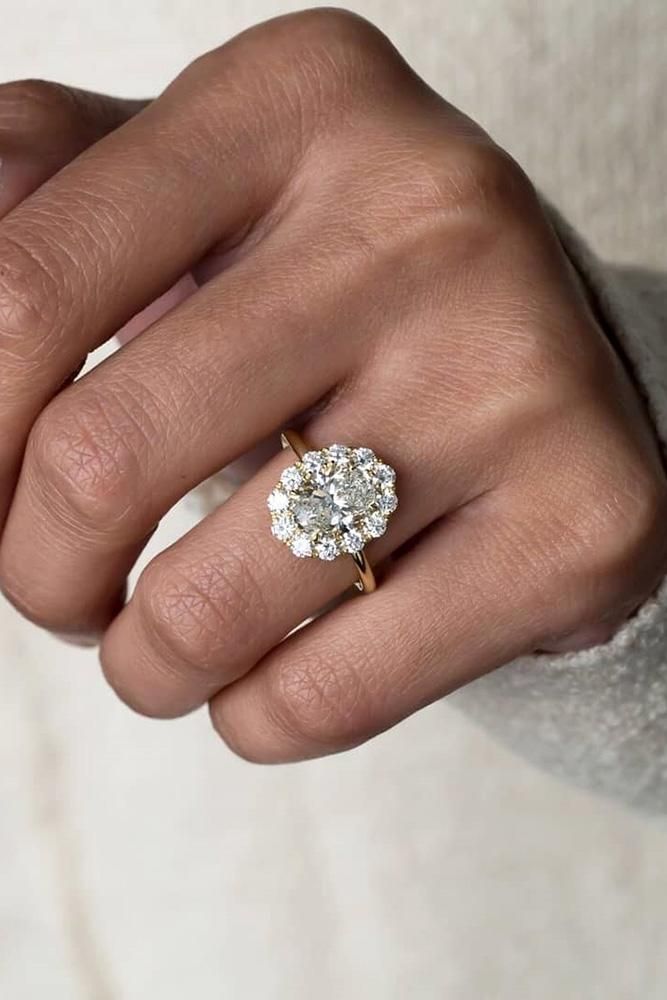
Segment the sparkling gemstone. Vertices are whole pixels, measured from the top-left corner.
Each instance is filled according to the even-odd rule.
[[[287,495],[283,490],[276,488],[270,494],[267,502],[269,510],[273,513],[277,513],[286,510],[289,504],[289,499]]]
[[[368,509],[376,496],[370,481],[359,471],[344,470],[333,475],[327,485],[327,491],[333,511],[332,523],[349,523],[358,514]]]
[[[305,469],[309,472],[320,469],[327,462],[327,457],[325,453],[321,451],[310,451],[303,456],[302,463]]]
[[[297,532],[292,538],[290,544],[291,550],[295,556],[302,558],[310,557],[312,554],[312,546],[311,541],[308,535],[302,532]]]
[[[395,480],[395,472],[391,467],[383,463],[379,463],[374,470],[374,474],[378,481],[383,484],[392,484]]]
[[[352,530],[343,534],[342,543],[342,547],[345,552],[349,553],[353,553],[361,551],[364,545],[364,539],[360,532],[356,530]]]
[[[391,492],[388,492],[381,495],[378,499],[378,506],[382,514],[388,515],[392,513],[397,509],[398,501],[395,493]]]
[[[290,466],[283,471],[281,477],[281,482],[286,489],[290,491],[297,490],[303,481],[303,473],[295,466]]]
[[[385,532],[387,525],[386,519],[382,514],[376,513],[371,513],[366,519],[365,524],[366,530],[371,538],[378,538]]]
[[[342,553],[358,553],[368,541],[383,534],[387,526],[387,517],[398,506],[394,490],[394,473],[390,467],[379,461],[370,448],[352,448],[334,444],[320,451],[312,450],[282,473],[280,482],[269,496],[268,503],[272,516],[272,531],[278,539],[288,544],[294,554],[300,557],[314,556],[329,561]]]
[[[309,478],[312,484],[319,485],[324,483],[332,466],[332,461],[325,452],[309,452],[304,455],[302,462],[304,471]]]
[[[292,535],[295,526],[293,516],[289,513],[280,513],[273,518],[272,527],[272,531],[275,537],[281,541],[287,541]]]
[[[375,456],[372,450],[368,448],[356,448],[353,452],[353,457],[355,462],[360,465],[369,465],[375,461]]]
[[[295,501],[293,508],[295,518],[300,527],[309,532],[320,530],[326,530],[332,526],[334,513],[329,496],[321,490],[316,491]]]
[[[319,558],[328,561],[335,559],[339,552],[336,542],[330,538],[326,538],[316,544],[315,550]]]
[[[325,531],[340,524],[350,525],[358,514],[363,513],[375,501],[375,494],[371,484],[360,472],[346,470],[342,472],[335,472],[326,477],[322,486],[318,486],[308,494],[295,500],[293,504],[294,515],[300,527],[307,531]]]

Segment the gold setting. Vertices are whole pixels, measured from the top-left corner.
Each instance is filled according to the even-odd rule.
[[[371,449],[336,444],[317,450],[310,448],[300,433],[293,429],[286,429],[281,436],[282,446],[292,451],[297,461],[283,471],[280,481],[271,493],[267,501],[272,517],[272,533],[298,557],[316,557],[328,561],[345,554],[352,559],[358,578],[354,584],[361,592],[370,593],[376,589],[375,575],[364,550],[365,544],[385,533],[389,516],[397,507],[394,470],[379,459]]]

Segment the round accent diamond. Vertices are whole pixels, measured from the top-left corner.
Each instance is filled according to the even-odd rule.
[[[305,453],[301,462],[307,471],[317,470],[327,462],[327,458],[326,451],[314,451],[316,450]]]
[[[267,506],[272,513],[277,513],[286,510],[289,504],[289,498],[283,490],[276,488],[270,494],[267,501]]]
[[[281,541],[288,541],[295,530],[294,519],[290,513],[280,513],[273,518],[272,527],[272,531],[275,537]]]
[[[281,484],[289,491],[297,490],[303,481],[303,475],[300,469],[297,466],[293,465],[283,470],[281,477]]]
[[[312,547],[310,539],[304,532],[297,532],[292,538],[290,545],[291,550],[296,557],[305,558],[312,556]]]
[[[325,480],[327,472],[332,463],[332,461],[324,450],[322,451],[312,451],[305,454],[301,464],[306,475],[312,483],[321,484]]]
[[[310,450],[297,462],[283,471],[278,485],[270,494],[267,502],[271,514],[273,535],[287,544],[295,555],[301,558],[312,556],[328,561],[344,553],[350,554],[359,553],[367,542],[383,534],[387,526],[387,518],[396,508],[398,503],[394,490],[395,473],[392,468],[379,460],[370,448],[353,448],[337,443],[320,450]]]
[[[339,553],[338,547],[333,539],[329,538],[325,538],[316,544],[315,549],[317,556],[321,559],[327,561],[334,560]]]
[[[372,538],[377,538],[384,534],[387,526],[387,520],[381,513],[371,513],[366,519],[365,525],[368,535]]]
[[[361,466],[369,465],[376,460],[375,456],[372,450],[368,448],[356,448],[353,452],[353,460]]]
[[[396,478],[395,471],[389,466],[383,463],[379,463],[375,469],[375,475],[379,482],[383,484],[393,484]]]
[[[378,500],[378,505],[381,512],[387,515],[392,513],[397,509],[398,501],[395,493],[391,492],[386,492]]]
[[[364,540],[362,535],[358,530],[353,530],[344,534],[342,541],[342,547],[344,551],[351,554],[361,551],[364,545]]]

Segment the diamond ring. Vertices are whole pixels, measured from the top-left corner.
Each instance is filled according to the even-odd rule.
[[[340,555],[352,556],[358,573],[357,589],[368,593],[375,589],[374,573],[363,551],[368,542],[384,534],[390,516],[398,506],[393,468],[379,459],[370,448],[333,444],[319,450],[308,449],[300,435],[291,429],[281,434],[283,446],[291,448],[298,460],[283,471],[279,482],[269,495],[267,503],[272,519],[271,529],[274,536],[289,547],[294,555],[301,558],[315,557],[329,562]]]

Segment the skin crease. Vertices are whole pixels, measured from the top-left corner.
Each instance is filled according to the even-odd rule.
[[[102,668],[115,691],[136,710],[167,719],[209,703],[215,729],[236,752],[260,763],[296,760],[353,747],[446,693],[521,654],[541,649],[567,650],[602,641],[650,594],[665,573],[665,478],[652,430],[630,379],[598,324],[524,173],[480,128],[424,86],[378,30],[351,13],[321,9],[269,21],[196,61],[154,103],[121,102],[34,81],[0,86],[0,512],[5,523],[0,552],[0,585],[30,620],[78,641],[101,641]],[[349,560],[298,562],[270,536],[264,499],[289,460],[267,443],[295,417],[316,447],[334,441],[368,445],[398,469],[400,506],[385,536],[368,547],[382,582],[373,596],[336,603],[355,576]],[[125,578],[155,525],[182,495],[224,466],[242,484],[232,498],[147,566],[129,603],[124,606]],[[71,375],[88,352],[121,329],[122,350],[73,385]],[[297,625],[326,605],[332,610],[282,641]]]

